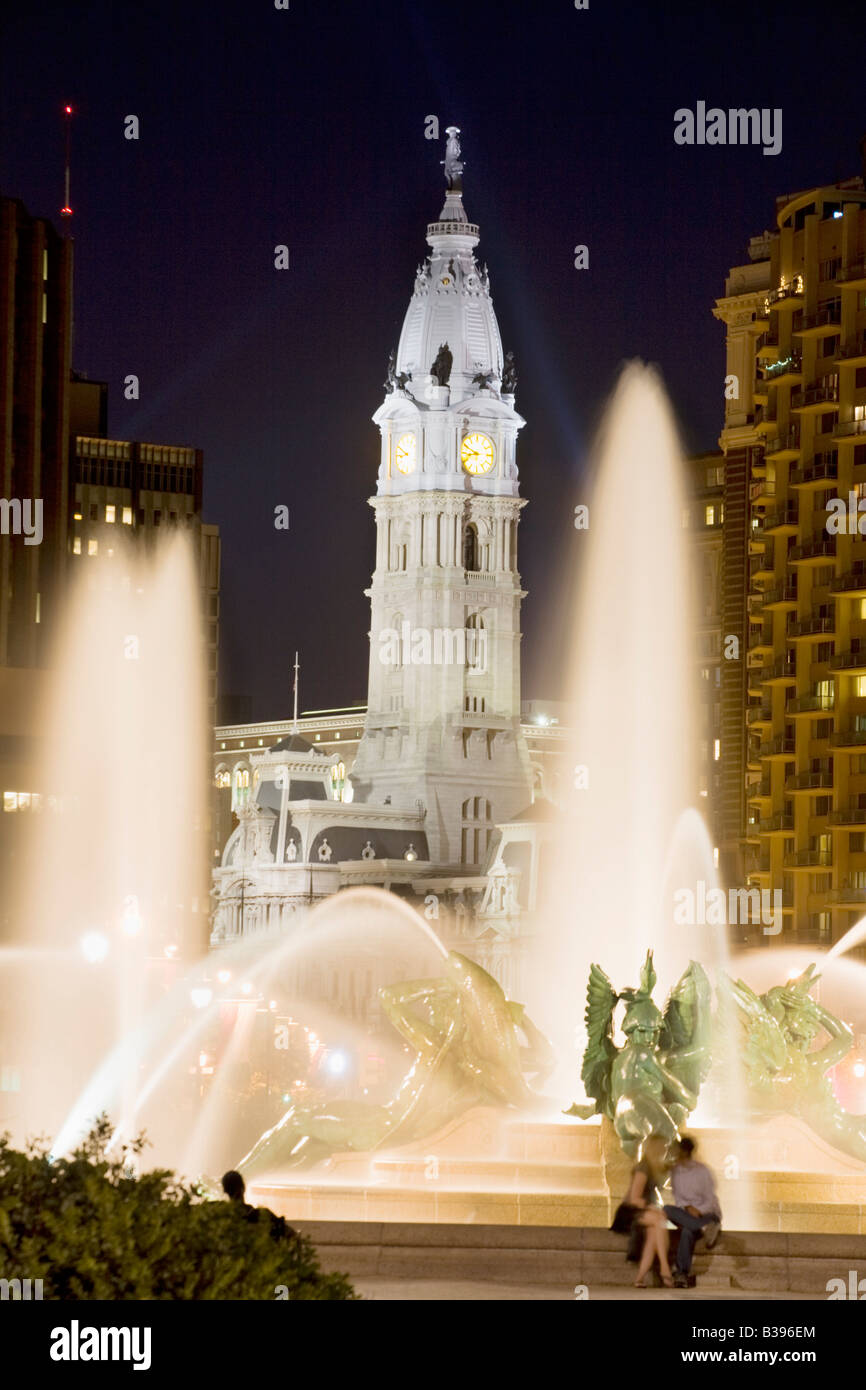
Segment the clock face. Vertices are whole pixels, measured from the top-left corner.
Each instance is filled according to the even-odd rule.
[[[492,440],[482,433],[473,433],[464,437],[461,447],[461,458],[463,467],[466,472],[473,475],[480,475],[488,473],[493,467],[495,456],[494,446]]]
[[[395,449],[395,462],[397,470],[402,474],[409,474],[414,471],[416,463],[416,437],[414,433],[406,433],[398,439]]]

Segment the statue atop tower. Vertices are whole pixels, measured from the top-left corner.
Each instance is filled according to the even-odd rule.
[[[462,192],[462,177],[464,166],[461,158],[460,133],[460,127],[450,126],[446,128],[447,139],[446,146],[446,156],[442,164],[444,165],[447,187],[449,191]]]

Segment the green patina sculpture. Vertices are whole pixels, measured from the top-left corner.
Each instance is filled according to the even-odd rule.
[[[265,1133],[238,1166],[247,1177],[292,1168],[309,1167],[337,1152],[376,1150],[386,1143],[403,1143],[425,1137],[475,1105],[509,1106],[524,1109],[538,1105],[540,1098],[526,1077],[542,1084],[552,1070],[555,1058],[551,1045],[526,1015],[524,1007],[508,1000],[498,983],[479,965],[454,951],[448,953],[442,978],[406,982],[379,990],[383,1011],[416,1055],[395,1097],[385,1105],[344,1100],[312,1107],[293,1105],[273,1128]]]
[[[815,974],[816,964],[812,964],[798,977],[759,996],[742,981],[722,976],[720,990],[726,991],[739,1027],[734,1042],[743,1059],[744,1074],[753,1115],[763,1118],[780,1112],[800,1117],[828,1144],[866,1162],[866,1115],[850,1115],[835,1099],[827,1073],[851,1051],[854,1041],[852,1029],[812,998],[810,992],[820,977]],[[814,1047],[820,1033],[827,1035],[826,1045]]]
[[[567,1113],[586,1118],[596,1113],[611,1119],[625,1153],[634,1158],[650,1133],[660,1133],[672,1142],[697,1102],[700,1086],[710,1068],[711,990],[705,971],[694,960],[671,992],[663,1015],[651,998],[656,979],[651,951],[647,953],[638,988],[616,992],[602,969],[596,963],[591,966],[585,1015],[588,1040],[580,1076],[594,1105],[574,1105]],[[613,1042],[613,1015],[620,999],[627,1005],[621,1026],[627,1040],[620,1049]]]

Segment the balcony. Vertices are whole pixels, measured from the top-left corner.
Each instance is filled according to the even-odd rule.
[[[791,393],[791,409],[795,411],[808,411],[819,412],[834,408],[838,404],[839,396],[838,383],[820,383],[804,388],[799,388]]]
[[[849,650],[835,654],[829,661],[829,670],[841,672],[851,675],[861,675],[866,674],[866,650]]]
[[[747,801],[755,801],[770,800],[772,795],[771,790],[771,785],[769,777],[765,777],[750,786],[747,790]]]
[[[856,442],[857,436],[866,435],[866,418],[842,422],[837,422],[833,434],[834,439],[843,441]]]
[[[763,818],[758,821],[758,831],[760,835],[786,834],[791,835],[794,830],[794,816],[789,813],[780,813],[768,818]]]
[[[849,339],[839,347],[836,357],[836,361],[845,365],[860,365],[866,362],[866,335],[861,333]]]
[[[793,736],[785,735],[779,735],[768,741],[760,744],[758,755],[761,760],[781,759],[779,760],[789,759],[795,756],[795,740]]]
[[[834,705],[834,695],[818,694],[813,692],[796,698],[788,703],[785,707],[785,717],[805,716],[810,717],[819,717],[833,711]]]
[[[765,659],[771,659],[774,651],[774,644],[771,636],[764,633],[759,633],[750,637],[747,655],[747,662],[750,667],[763,669]]]
[[[792,353],[764,367],[764,383],[771,385],[783,380],[799,380],[802,374],[802,358],[800,353]]]
[[[765,504],[775,497],[775,480],[768,480],[764,477],[750,483],[749,493],[750,497],[750,503],[754,506]]]
[[[821,488],[829,481],[836,481],[838,476],[838,459],[832,455],[822,455],[815,458],[809,463],[800,468],[790,470],[789,483],[791,487],[812,488]]]
[[[792,548],[788,557],[790,564],[811,564],[816,565],[834,558],[836,554],[836,536],[819,535]]]
[[[863,567],[863,562],[858,562],[851,570],[839,576],[834,577],[830,585],[830,593],[854,597],[866,597],[866,567]]]
[[[772,727],[772,714],[769,709],[762,707],[754,707],[747,710],[747,724],[749,728]]]
[[[804,639],[819,639],[833,636],[835,632],[835,617],[811,616],[806,618],[790,623],[786,633],[787,640],[792,641]]]
[[[866,902],[866,887],[842,885],[838,889],[830,890],[826,895],[826,902],[834,906],[858,908]]]
[[[798,600],[798,589],[796,579],[791,579],[764,591],[761,596],[763,609],[786,609],[796,608]]]
[[[803,337],[820,337],[832,335],[841,322],[841,304],[837,301],[829,303],[823,308],[810,315],[795,316],[792,326],[792,334]]]
[[[833,785],[833,772],[828,769],[822,769],[817,771],[809,770],[794,774],[785,780],[785,794],[792,794],[804,792],[811,793],[832,789]]]
[[[832,811],[828,817],[828,823],[833,826],[844,827],[853,827],[866,826],[866,808],[849,804]]]
[[[840,749],[850,749],[854,750],[866,747],[866,729],[857,728],[852,726],[848,726],[833,733],[830,737],[830,747]]]
[[[803,277],[798,275],[788,283],[780,286],[767,295],[766,306],[770,311],[788,308],[796,309],[802,307],[804,300],[804,290]]]
[[[842,269],[836,278],[836,284],[845,289],[855,289],[866,288],[866,263],[862,260],[851,263]]]
[[[765,513],[758,521],[756,533],[761,534],[795,534],[798,528],[799,506],[797,501],[791,500],[772,511]]]
[[[753,383],[753,394],[755,402],[766,404],[769,399],[769,384],[763,377],[757,377]]]
[[[764,448],[764,459],[772,459],[776,461],[792,461],[800,457],[800,434],[799,429],[793,429],[783,435],[775,435],[767,437]]]
[[[783,861],[785,869],[803,869],[826,868],[832,867],[832,850],[808,849],[802,849],[785,855]]]
[[[783,685],[796,683],[796,663],[789,659],[783,659],[769,666],[760,667],[755,673],[762,684],[776,684]]]
[[[749,563],[749,571],[750,583],[763,579],[774,579],[774,557],[772,547],[767,545],[763,552],[750,558]]]

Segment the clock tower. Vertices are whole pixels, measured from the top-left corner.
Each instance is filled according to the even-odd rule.
[[[446,865],[483,866],[493,826],[520,812],[530,799],[531,776],[528,753],[520,726],[520,607],[524,596],[517,567],[517,531],[524,500],[519,497],[515,442],[524,422],[515,409],[515,372],[511,354],[504,358],[486,267],[475,260],[480,228],[468,220],[463,204],[459,130],[449,126],[445,165],[447,195],[439,218],[427,226],[428,255],[418,269],[397,350],[389,361],[385,400],[373,417],[381,432],[381,459],[374,508],[377,535],[376,562],[372,580],[368,714],[352,776],[355,801],[383,803],[423,814],[431,859]]]

